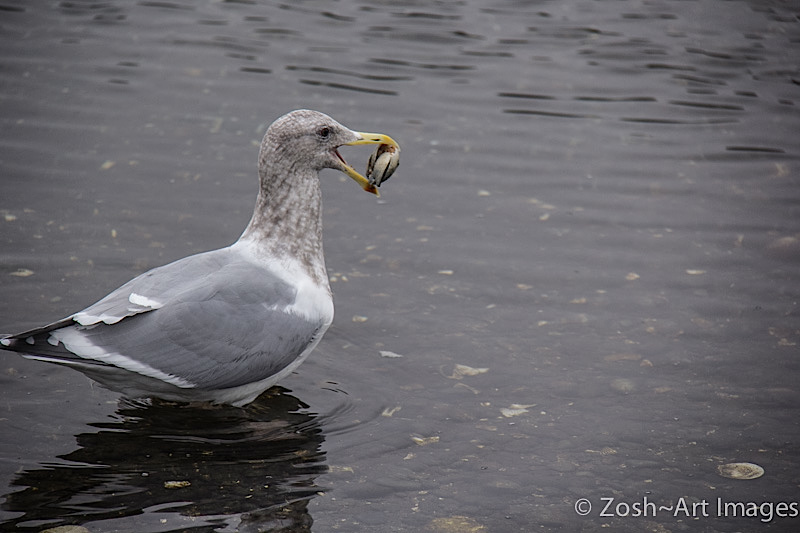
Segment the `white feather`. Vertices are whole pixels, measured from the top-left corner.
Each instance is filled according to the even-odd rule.
[[[231,246],[231,250],[238,253],[244,258],[268,270],[273,274],[294,287],[297,292],[293,303],[282,308],[281,311],[293,314],[312,322],[320,321],[327,327],[333,322],[334,308],[330,288],[327,282],[327,275],[323,270],[322,275],[323,283],[317,283],[308,273],[305,267],[295,260],[287,259],[278,260],[261,257],[257,246],[250,240],[240,240]]]
[[[139,294],[131,292],[128,299],[130,303],[135,305],[152,309],[158,309],[162,307],[163,303]]]
[[[102,322],[109,325],[114,324],[122,320],[126,316],[117,316],[104,313],[100,315],[93,315],[83,312],[79,312],[72,316],[75,321],[84,326],[94,325]]]
[[[67,349],[85,359],[103,362],[149,377],[154,378],[181,388],[195,388],[195,384],[176,376],[164,372],[138,361],[116,352],[109,352],[91,343],[80,331],[74,328],[68,327],[51,331],[49,341],[52,345],[54,341],[63,343]]]

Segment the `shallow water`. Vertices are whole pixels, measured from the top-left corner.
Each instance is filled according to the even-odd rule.
[[[0,173],[0,299],[0,330],[20,331],[77,311],[137,274],[178,257],[232,243],[248,221],[255,195],[257,143],[272,119],[299,106],[323,110],[354,129],[389,133],[403,146],[402,164],[377,201],[331,170],[323,173],[326,253],[337,306],[337,319],[313,356],[289,379],[245,409],[204,409],[120,399],[77,373],[4,354],[0,376],[0,524],[3,531],[37,531],[57,525],[80,524],[92,531],[643,531],[783,531],[797,527],[800,518],[776,516],[779,502],[798,505],[800,326],[799,28],[797,6],[787,2],[688,1],[450,2],[398,4],[394,2],[86,2],[32,3],[0,2]],[[765,476],[747,482],[720,477],[717,466],[742,460],[763,466]],[[747,518],[716,507],[717,501],[769,503]],[[351,148],[343,155],[363,169],[368,151]],[[634,503],[657,503],[647,516],[631,517]]]

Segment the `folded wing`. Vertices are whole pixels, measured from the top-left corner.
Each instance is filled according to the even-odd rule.
[[[2,340],[4,348],[20,352],[26,357],[82,367],[85,372],[96,364],[101,374],[104,367],[115,367],[182,388],[220,389],[240,386],[269,377],[291,364],[328,325],[323,318],[298,313],[293,305],[297,296],[296,289],[271,272],[244,259],[229,248],[188,257],[140,275],[88,308],[61,321]]]

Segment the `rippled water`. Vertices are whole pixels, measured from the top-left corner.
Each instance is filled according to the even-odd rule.
[[[403,145],[402,165],[377,202],[333,171],[323,173],[327,255],[338,318],[315,353],[292,377],[245,409],[209,409],[123,400],[71,371],[3,354],[0,378],[0,524],[3,531],[37,531],[77,523],[92,531],[689,531],[791,530],[799,518],[718,514],[716,502],[797,502],[800,309],[800,178],[798,174],[800,11],[794,2],[754,1],[321,2],[269,3],[250,1],[29,2],[0,0],[0,212],[0,331],[19,331],[75,312],[147,268],[234,241],[249,218],[255,195],[257,145],[268,123],[291,108],[308,107],[326,112],[354,129],[389,133]],[[716,467],[739,461],[758,463],[766,474],[749,482],[723,478]],[[624,516],[626,508],[646,498],[661,508],[645,517]],[[344,155],[362,169],[368,153],[352,148]],[[586,517],[575,512],[583,497],[593,506]]]

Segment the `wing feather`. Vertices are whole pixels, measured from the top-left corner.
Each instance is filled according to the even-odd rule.
[[[330,323],[323,317],[299,315],[293,307],[297,296],[296,289],[278,276],[232,252],[228,248],[188,257],[140,275],[91,306],[67,319],[3,340],[4,347],[36,357],[67,364],[96,363],[115,366],[185,388],[217,389],[235,387],[269,377],[291,364]]]

